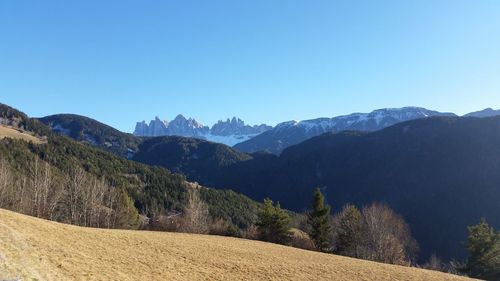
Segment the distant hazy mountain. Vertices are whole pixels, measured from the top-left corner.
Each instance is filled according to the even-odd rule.
[[[299,143],[313,137],[328,132],[338,132],[346,130],[367,131],[376,131],[401,122],[417,119],[435,116],[457,116],[452,113],[443,113],[416,107],[405,107],[403,108],[380,109],[369,113],[355,113],[348,115],[329,118],[321,118],[297,122],[293,121],[286,122],[279,124],[271,130],[269,130],[253,138],[233,146],[237,149],[244,152],[249,152],[266,151],[278,154],[286,148]]]
[[[500,114],[500,110],[493,110],[492,108],[488,108],[483,110],[475,112],[472,112],[463,116],[468,117],[477,117],[481,118],[488,117],[499,116]]]
[[[174,136],[193,137],[225,144],[231,146],[249,139],[272,128],[264,124],[251,126],[244,123],[241,119],[234,117],[225,121],[220,121],[210,128],[191,118],[187,119],[183,115],[178,115],[175,119],[170,122],[161,120],[157,117],[148,124],[144,121],[137,123],[135,128],[134,135],[139,136],[155,137],[158,136]]]

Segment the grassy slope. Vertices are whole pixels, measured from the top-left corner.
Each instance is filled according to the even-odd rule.
[[[42,143],[42,140],[36,137],[31,135],[12,128],[1,125],[0,126],[0,139],[2,139],[6,137],[9,138],[27,140],[25,141],[30,141],[37,144]]]
[[[148,232],[83,228],[46,221],[0,209],[0,278],[8,278],[21,277],[25,280],[103,280],[466,280],[466,278],[413,268],[388,265],[307,251],[261,242],[223,237],[170,233]]]

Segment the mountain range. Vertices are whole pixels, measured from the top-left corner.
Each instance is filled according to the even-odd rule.
[[[166,137],[142,138],[119,132],[117,144],[131,150],[130,159],[150,165],[162,166],[174,172],[184,174],[188,180],[220,189],[231,189],[244,194],[255,200],[261,200],[266,197],[279,201],[283,207],[300,212],[308,209],[310,195],[315,187],[321,187],[329,204],[337,211],[345,204],[352,203],[361,206],[376,201],[387,203],[405,218],[421,247],[420,258],[425,259],[433,253],[444,259],[462,259],[465,255],[461,243],[465,240],[466,226],[476,223],[479,218],[484,217],[497,229],[500,225],[500,210],[496,200],[500,197],[500,178],[497,171],[500,167],[500,117],[458,117],[452,114],[431,112],[415,108],[405,108],[409,111],[399,117],[411,119],[389,126],[394,110],[381,110],[364,118],[357,116],[344,123],[353,123],[374,119],[374,126],[389,127],[369,133],[360,123],[360,131],[327,132],[286,148],[278,155],[264,152],[244,153],[225,145],[194,138],[164,136]],[[98,133],[103,135],[91,139],[104,140],[109,139],[107,126],[99,122],[91,123],[77,121],[85,117],[71,116],[75,120],[69,123],[91,125],[91,128],[74,126],[79,136]],[[118,154],[111,146],[103,145],[83,138],[80,142]],[[52,120],[52,128],[59,122]],[[424,118],[412,118],[420,114]],[[67,130],[57,132],[69,134]],[[42,118],[46,123],[50,118]]]
[[[460,245],[466,238],[466,227],[475,223],[483,216],[495,227],[500,226],[500,173],[500,117],[481,118],[461,117],[435,117],[408,121],[372,133],[351,131],[323,134],[286,149],[279,156],[264,153],[242,154],[230,147],[199,140],[181,150],[182,145],[173,146],[170,142],[187,143],[185,139],[165,139],[143,144],[137,160],[144,163],[163,166],[185,174],[191,180],[218,188],[230,188],[257,200],[268,197],[278,201],[286,208],[300,212],[308,209],[311,194],[315,187],[320,187],[334,210],[338,211],[346,204],[351,203],[361,207],[374,201],[387,203],[405,218],[421,248],[420,256],[426,258],[433,253],[444,259],[463,259],[465,253]]]
[[[144,121],[137,123],[133,134],[137,136],[149,137],[164,136],[176,136],[193,137],[226,144],[231,146],[235,144],[249,139],[272,128],[264,124],[251,126],[244,123],[241,119],[234,117],[225,121],[220,120],[210,128],[200,123],[192,118],[187,118],[179,114],[175,119],[169,122],[163,121],[157,117],[148,124]]]
[[[318,135],[329,132],[340,132],[346,130],[369,131],[376,131],[398,123],[410,120],[435,116],[456,116],[452,113],[443,113],[416,107],[405,107],[403,108],[389,108],[376,110],[369,113],[355,113],[347,115],[330,118],[320,118],[298,122],[294,121],[283,122],[274,127],[274,128],[246,141],[236,144],[234,147],[239,150],[245,152],[267,151],[275,154],[279,154],[286,148]]]
[[[144,121],[137,123],[133,135],[150,137],[161,136],[178,136],[198,138],[231,146],[243,152],[251,153],[259,151],[265,151],[275,154],[279,154],[286,148],[327,132],[340,132],[346,130],[366,131],[367,132],[376,131],[401,122],[417,119],[438,116],[458,116],[453,113],[445,113],[418,107],[404,107],[402,108],[388,108],[378,109],[368,113],[357,113],[329,118],[321,118],[299,121],[288,121],[280,123],[274,127],[263,124],[251,126],[245,124],[241,119],[234,117],[225,121],[220,121],[211,127],[205,126],[192,118],[187,119],[180,114],[171,122],[161,120],[157,117],[148,124]],[[488,117],[500,115],[500,110],[487,109],[480,111],[472,112],[463,116],[470,117]]]

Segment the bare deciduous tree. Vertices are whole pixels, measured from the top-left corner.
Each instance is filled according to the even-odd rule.
[[[388,206],[376,203],[362,209],[362,213],[364,222],[364,227],[360,257],[365,259],[394,264],[407,265],[413,261],[417,248],[416,242],[411,236],[409,228],[401,216],[397,215]]]
[[[129,227],[135,223],[133,213],[127,211],[133,203],[123,199],[120,192],[115,188],[107,184],[104,179],[99,179],[88,173],[82,168],[77,166],[69,169],[67,173],[62,173],[49,165],[48,163],[37,158],[31,163],[27,163],[22,172],[14,173],[7,161],[0,158],[0,207],[26,214],[39,217],[83,226],[102,227],[114,228],[115,226],[122,227]]]
[[[209,228],[211,221],[209,213],[208,205],[204,202],[200,196],[200,190],[193,188],[188,188],[188,201],[186,206],[184,212],[182,223],[182,231],[192,233],[196,233],[205,234],[209,232]]]
[[[10,204],[8,204],[11,197],[12,196],[8,193],[12,192],[9,186],[12,182],[12,177],[10,171],[8,167],[3,159],[0,159],[0,208],[5,208]]]
[[[432,254],[429,259],[422,267],[426,269],[438,271],[446,271],[445,266],[441,260],[436,254]]]

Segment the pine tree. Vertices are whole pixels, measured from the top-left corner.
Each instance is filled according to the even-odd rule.
[[[312,205],[312,210],[308,214],[308,224],[312,227],[309,234],[312,239],[314,243],[316,248],[320,251],[326,252],[330,251],[330,245],[329,240],[331,229],[329,222],[330,210],[330,206],[324,204],[324,197],[319,188],[317,188],[313,196]]]
[[[363,220],[361,212],[353,205],[346,205],[343,209],[338,216],[338,221],[336,227],[336,253],[346,256],[354,257],[358,257],[358,249],[361,243]]]
[[[469,255],[466,266],[461,270],[465,273],[472,277],[490,280],[500,280],[500,233],[494,231],[483,218],[480,223],[474,226],[468,227],[468,239],[466,246]]]
[[[281,244],[288,244],[291,238],[290,227],[290,218],[288,214],[283,210],[281,208],[279,204],[274,205],[272,200],[268,199],[265,199],[263,208],[261,210],[258,215],[258,220],[256,224],[258,228],[260,240]]]

